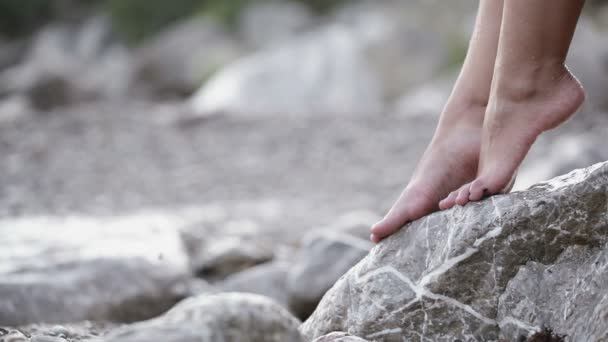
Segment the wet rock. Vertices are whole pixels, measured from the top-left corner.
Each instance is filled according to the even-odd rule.
[[[581,269],[581,275],[591,276],[593,272],[583,266],[591,263],[589,258],[577,259],[563,252],[571,247],[603,248],[608,242],[606,231],[608,224],[608,161],[536,185],[526,191],[492,197],[484,201],[433,214],[412,223],[374,248],[367,257],[353,268],[326,294],[315,312],[301,327],[302,334],[311,339],[333,331],[348,331],[364,338],[385,341],[408,339],[419,341],[424,337],[431,340],[456,339],[471,341],[497,340],[510,332],[499,328],[513,324],[538,331],[542,328],[534,321],[526,321],[526,315],[519,316],[517,311],[500,304],[500,299],[517,278],[518,273],[533,263],[559,267],[561,257]],[[570,308],[578,312],[574,317],[595,318],[602,306],[586,305],[592,298],[587,291],[598,285],[605,291],[605,282],[596,284],[582,279],[576,284],[586,296],[565,297],[574,301]],[[547,293],[564,294],[559,289],[569,283],[545,281]],[[541,302],[543,292],[526,291],[532,304]],[[534,270],[533,274],[540,274],[541,270]]]
[[[105,337],[103,341],[122,342],[132,342],[157,340],[162,341],[213,341],[236,342],[278,342],[291,341],[296,342],[303,341],[297,329],[299,322],[284,309],[271,300],[258,295],[237,293],[225,293],[217,295],[205,295],[184,300],[164,315],[154,319],[130,325],[110,333]]]
[[[286,282],[287,275],[290,265],[288,262],[276,261],[278,262],[271,262],[259,265],[230,276],[216,286],[223,291],[230,292],[237,292],[252,293],[262,295],[271,298],[284,307],[288,307],[288,298]]]
[[[366,342],[366,340],[360,338],[343,332],[333,332],[331,333],[317,338],[312,342]]]
[[[208,78],[223,66],[231,62],[242,55],[244,51],[240,44],[225,31],[221,25],[210,19],[198,17],[180,22],[170,27],[163,32],[147,41],[135,52],[135,76],[139,86],[155,95],[168,96],[189,96]]]
[[[303,245],[294,265],[290,269],[288,276],[287,283],[289,294],[289,307],[298,317],[305,318],[312,313],[323,296],[339,278],[366,255],[373,245],[368,239],[370,226],[380,218],[375,215],[371,214],[364,217],[354,215],[341,218],[333,225],[308,233],[303,239]]]
[[[14,326],[40,322],[51,323],[75,322],[85,320],[105,320],[129,322],[152,317],[166,310],[183,297],[178,285],[189,277],[188,260],[178,232],[153,219],[139,218],[100,218],[68,217],[64,218],[41,217],[37,218],[9,219],[0,221],[0,297],[0,324]]]
[[[192,110],[199,115],[222,113],[252,116],[260,115],[367,114],[378,113],[381,109],[381,94],[380,87],[359,48],[357,39],[350,31],[338,26],[331,26],[291,41],[287,44],[265,50],[238,61],[227,67],[207,82],[191,99]]]

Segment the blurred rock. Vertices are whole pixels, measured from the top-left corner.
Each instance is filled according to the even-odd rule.
[[[262,51],[229,66],[208,81],[206,85],[195,94],[191,100],[191,105],[194,112],[200,115],[223,113],[248,116],[265,115],[286,115],[335,114],[349,115],[358,114],[377,114],[382,107],[380,86],[361,53],[357,37],[347,30],[339,26],[331,26],[278,46]]]
[[[158,96],[175,96],[182,97],[191,95],[209,77],[224,66],[243,55],[244,51],[243,47],[216,22],[207,18],[196,17],[175,24],[147,41],[135,52],[135,72],[138,85]]]
[[[49,110],[59,106],[101,98],[118,98],[124,96],[129,88],[131,78],[130,58],[126,48],[116,43],[111,43],[110,34],[110,27],[106,19],[99,17],[94,17],[79,27],[56,25],[52,25],[43,29],[36,35],[26,56],[19,64],[0,73],[0,93],[19,94],[27,94],[33,97],[31,102],[41,110]]]
[[[436,79],[428,83],[423,84],[419,87],[407,92],[397,100],[393,109],[393,113],[401,117],[414,119],[423,116],[439,117],[443,110],[445,104],[451,93],[457,75],[449,75]]]
[[[177,231],[151,218],[100,218],[68,217],[61,219],[49,217],[10,219],[0,221],[0,296],[0,325],[21,325],[33,323],[58,323],[88,320],[109,320],[127,322],[153,317],[170,307],[183,296],[177,285],[189,278],[188,260]]]
[[[523,190],[540,181],[544,181],[575,168],[579,168],[608,159],[608,150],[604,148],[605,134],[608,129],[608,114],[601,112],[591,111],[587,112],[583,111],[555,130],[545,133],[538,138],[524,161],[516,179],[515,190]]]
[[[591,106],[582,113],[593,113],[597,110],[608,111],[608,99],[606,95],[608,92],[608,39],[605,32],[599,32],[588,17],[582,16],[579,21],[568,55],[566,63],[581,82],[585,88],[587,95],[585,106]]]
[[[249,47],[256,49],[284,43],[312,29],[315,23],[315,19],[309,8],[302,3],[290,1],[271,1],[267,2],[254,2],[245,7],[240,15],[238,24],[240,36],[245,40]]]
[[[367,341],[358,337],[342,332],[333,332],[331,333],[317,338],[312,342],[367,342]]]
[[[284,307],[288,307],[288,299],[286,281],[288,271],[290,268],[290,264],[282,261],[264,263],[232,275],[217,285],[222,291],[231,292],[240,292],[258,294],[271,298]]]
[[[427,1],[364,1],[348,2],[336,11],[332,20],[345,25],[360,41],[368,61],[381,81],[384,97],[389,100],[395,99],[407,90],[415,89],[430,78],[435,77],[449,64],[456,62],[449,59],[461,51],[451,51],[462,49],[459,45],[468,41],[468,37],[465,38],[460,27],[465,20],[469,18],[471,11],[468,7],[461,4],[450,4],[449,16],[443,15],[447,12],[444,3],[434,5]]]
[[[608,249],[606,245],[601,248],[591,248],[587,246],[573,246],[566,249],[553,264],[547,265],[537,262],[529,262],[519,269],[516,276],[509,282],[499,301],[498,320],[501,324],[501,330],[505,337],[514,340],[529,333],[528,326],[541,327],[551,327],[555,334],[565,336],[571,341],[608,341],[608,298],[605,294],[608,289]],[[523,322],[523,324],[515,324],[511,322]]]
[[[15,329],[7,328],[1,328],[0,326],[0,341],[3,342],[27,342],[29,339],[20,331]]]
[[[259,240],[251,239],[244,240],[238,237],[224,237],[218,236],[217,239],[212,239],[206,243],[205,247],[201,248],[192,261],[194,269],[198,275],[211,280],[224,278],[229,275],[271,260],[274,255],[273,250],[271,245]]]
[[[83,321],[84,322],[70,323],[63,325],[37,324],[19,327],[18,330],[27,336],[33,339],[35,338],[42,339],[46,338],[51,339],[56,338],[61,340],[74,341],[88,341],[102,336],[109,331],[117,328],[121,325],[107,322],[103,322]],[[2,341],[1,336],[0,332],[0,341]]]
[[[19,62],[26,50],[27,42],[22,40],[11,41],[7,40],[0,36],[0,72],[4,69],[13,65]]]
[[[568,308],[574,313],[559,320],[572,319],[565,326],[554,320],[549,325],[558,335],[576,325],[575,321],[586,319],[588,325],[580,326],[580,336],[602,336],[595,327],[606,327],[604,304],[591,305],[606,292],[608,283],[599,278],[606,261],[597,254],[581,258],[563,251],[573,248],[607,249],[608,162],[603,162],[536,185],[527,191],[492,197],[484,201],[432,214],[412,223],[376,246],[367,257],[343,276],[325,296],[314,313],[300,328],[303,334],[310,339],[335,331],[344,331],[370,339],[388,341],[407,339],[419,339],[422,333],[428,340],[455,339],[471,341],[497,340],[505,335],[510,340],[517,339],[504,326],[513,326],[530,334],[542,329],[536,323],[547,322],[544,315],[535,320],[533,311],[547,307],[551,312],[547,318],[565,314],[552,308]],[[515,275],[533,262],[562,274],[553,278],[548,274],[539,277],[542,269]],[[577,286],[580,296],[564,291],[571,286]],[[551,294],[556,304],[544,301],[543,293]],[[528,303],[533,304],[528,316],[518,308],[530,308]],[[503,300],[504,293],[513,293],[513,300]],[[589,335],[582,334],[586,327],[590,328]],[[549,286],[541,290],[535,284]],[[568,273],[572,269],[579,269],[576,274]],[[559,266],[566,260],[572,264]]]
[[[271,260],[274,256],[274,252],[278,244],[270,237],[263,233],[263,228],[253,221],[247,220],[236,220],[223,223],[217,226],[205,226],[197,225],[183,230],[182,235],[190,255],[192,269],[200,276],[211,281],[217,281],[225,278],[230,275]]]
[[[31,106],[29,100],[25,96],[21,95],[15,95],[5,98],[0,98],[0,125],[17,121],[28,116],[32,112]]]
[[[314,310],[326,291],[330,289],[339,278],[364,257],[374,245],[368,240],[370,226],[380,218],[373,215],[373,219],[357,221],[344,219],[334,227],[330,226],[310,232],[303,239],[303,245],[294,265],[290,269],[287,281],[290,309],[300,318],[307,318]]]
[[[181,341],[267,342],[299,342],[303,340],[297,330],[299,322],[286,311],[273,301],[258,295],[238,293],[225,293],[217,295],[205,295],[184,300],[164,315],[151,320],[133,324],[110,333],[102,340],[110,342]]]

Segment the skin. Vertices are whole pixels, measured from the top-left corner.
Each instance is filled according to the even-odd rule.
[[[569,72],[564,63],[584,0],[508,0],[502,1],[482,0],[466,58],[453,91],[442,113],[435,135],[417,167],[412,178],[386,216],[372,227],[371,241],[377,242],[414,220],[440,209],[447,209],[502,192],[510,190],[517,169],[537,137],[543,132],[559,125],[572,116],[584,100],[584,90],[574,76]]]
[[[484,115],[489,98],[494,67],[496,58],[503,7],[503,0],[481,0],[475,25],[465,60],[452,92],[443,110],[434,136],[429,146],[423,155],[410,181],[386,216],[372,227],[371,241],[377,242],[401,228],[405,224],[438,210],[438,202],[452,191],[474,179],[477,171]]]
[[[534,142],[541,133],[556,127],[571,117],[584,101],[585,94],[581,85],[566,67],[565,61],[578,19],[585,0],[507,0],[505,4],[497,57],[489,102],[484,121],[480,160],[477,176],[473,182],[465,184],[440,203],[441,208],[449,208],[510,190],[517,170]]]

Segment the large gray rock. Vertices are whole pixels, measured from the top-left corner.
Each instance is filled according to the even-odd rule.
[[[368,239],[370,226],[381,218],[376,215],[365,212],[353,212],[342,217],[329,226],[313,231],[304,236],[303,245],[295,262],[288,273],[287,282],[290,309],[301,318],[306,318],[312,313],[323,296],[341,276],[364,257],[374,245]]]
[[[40,322],[51,323],[75,322],[85,320],[107,320],[128,322],[153,317],[166,310],[183,297],[186,290],[184,284],[190,275],[186,253],[177,230],[152,217],[134,217],[98,218],[74,217],[58,218],[48,217],[0,220],[0,325],[14,326]]]
[[[509,283],[499,302],[498,322],[503,322],[500,329],[507,338],[514,340],[519,336],[527,334],[538,326],[551,326],[556,334],[568,336],[568,341],[608,341],[608,299],[606,292],[608,285],[608,248],[594,248],[579,246],[573,246],[565,250],[554,264],[546,265],[536,262],[529,262],[519,270],[517,274]]]
[[[282,45],[265,50],[238,61],[227,67],[209,80],[193,97],[191,101],[192,110],[199,115],[222,113],[251,116],[260,115],[363,114],[374,114],[381,110],[381,91],[373,73],[368,66],[359,48],[357,37],[350,31],[336,25],[316,31]]]
[[[430,215],[409,225],[374,248],[367,257],[347,273],[325,296],[315,312],[301,327],[301,331],[310,339],[334,331],[347,331],[358,336],[379,341],[424,340],[445,341],[449,340],[476,341],[496,340],[514,331],[510,326],[523,327],[527,334],[540,329],[545,317],[535,320],[523,310],[509,309],[509,301],[499,302],[510,286],[517,287],[517,275],[528,262],[558,266],[565,258],[581,269],[581,275],[591,275],[591,270],[585,273],[589,258],[572,258],[563,251],[578,245],[605,249],[608,242],[608,161],[539,184],[526,191],[492,197],[484,201]],[[599,331],[607,326],[606,316],[601,316],[602,304],[594,307],[588,305],[594,287],[604,293],[608,290],[608,282],[586,284],[583,278],[578,283],[584,296],[566,296],[572,303],[569,307],[570,317],[597,318],[583,327],[589,331]],[[542,281],[548,286],[547,293],[559,294],[564,282]],[[525,295],[531,303],[540,303],[543,291],[526,291]],[[549,326],[557,333],[568,330],[569,325],[559,326],[559,321]],[[554,300],[563,301],[564,296],[556,296]]]
[[[196,17],[173,25],[158,35],[145,42],[135,53],[135,78],[139,85],[153,94],[167,96],[189,96],[211,75],[225,65],[233,61],[244,53],[244,50],[238,42],[228,34],[220,24],[208,18]]]
[[[223,291],[230,292],[239,292],[259,294],[273,299],[284,307],[288,307],[288,296],[286,282],[288,271],[291,266],[288,262],[277,261],[275,262],[270,262],[254,267],[248,269],[230,276],[223,281],[217,284],[217,287]]]
[[[428,1],[379,1],[369,0],[347,2],[334,13],[333,20],[343,25],[357,37],[361,46],[362,50],[372,69],[381,82],[384,98],[392,99],[400,95],[404,90],[417,87],[444,68],[447,63],[450,54],[448,41],[452,43],[460,40],[452,34],[457,31],[452,24],[449,35],[440,31],[450,26],[448,22],[438,18],[441,12],[449,12],[451,18],[457,18],[458,23],[464,20],[452,9],[458,5],[442,3],[440,8],[435,8],[432,19],[424,15]],[[450,11],[445,11],[446,6],[450,6]]]
[[[177,305],[164,315],[154,319],[130,325],[112,332],[105,336],[104,341],[113,342],[165,341],[170,342],[192,341],[211,342],[304,342],[297,329],[299,321],[292,316],[287,311],[271,300],[258,295],[238,293],[225,293],[217,295],[204,295],[187,299]]]
[[[288,1],[275,1],[253,2],[249,4],[242,11],[239,16],[238,25],[240,35],[251,48],[258,48],[270,46],[283,43],[296,37],[301,34],[311,30],[315,22],[315,18],[307,6],[300,2]]]

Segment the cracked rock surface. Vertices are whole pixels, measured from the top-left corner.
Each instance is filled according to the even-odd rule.
[[[369,255],[342,277],[325,296],[313,314],[299,329],[309,340],[334,331],[343,331],[374,341],[489,341],[528,335],[541,329],[543,324],[549,324],[555,333],[581,337],[585,340],[599,338],[607,325],[605,293],[608,289],[608,282],[598,275],[606,267],[605,256],[608,239],[608,161],[538,184],[525,191],[492,197],[484,201],[430,215],[409,225],[374,248]],[[567,310],[567,315],[557,318],[561,314],[558,310]],[[555,276],[548,272],[563,273],[564,277]]]

